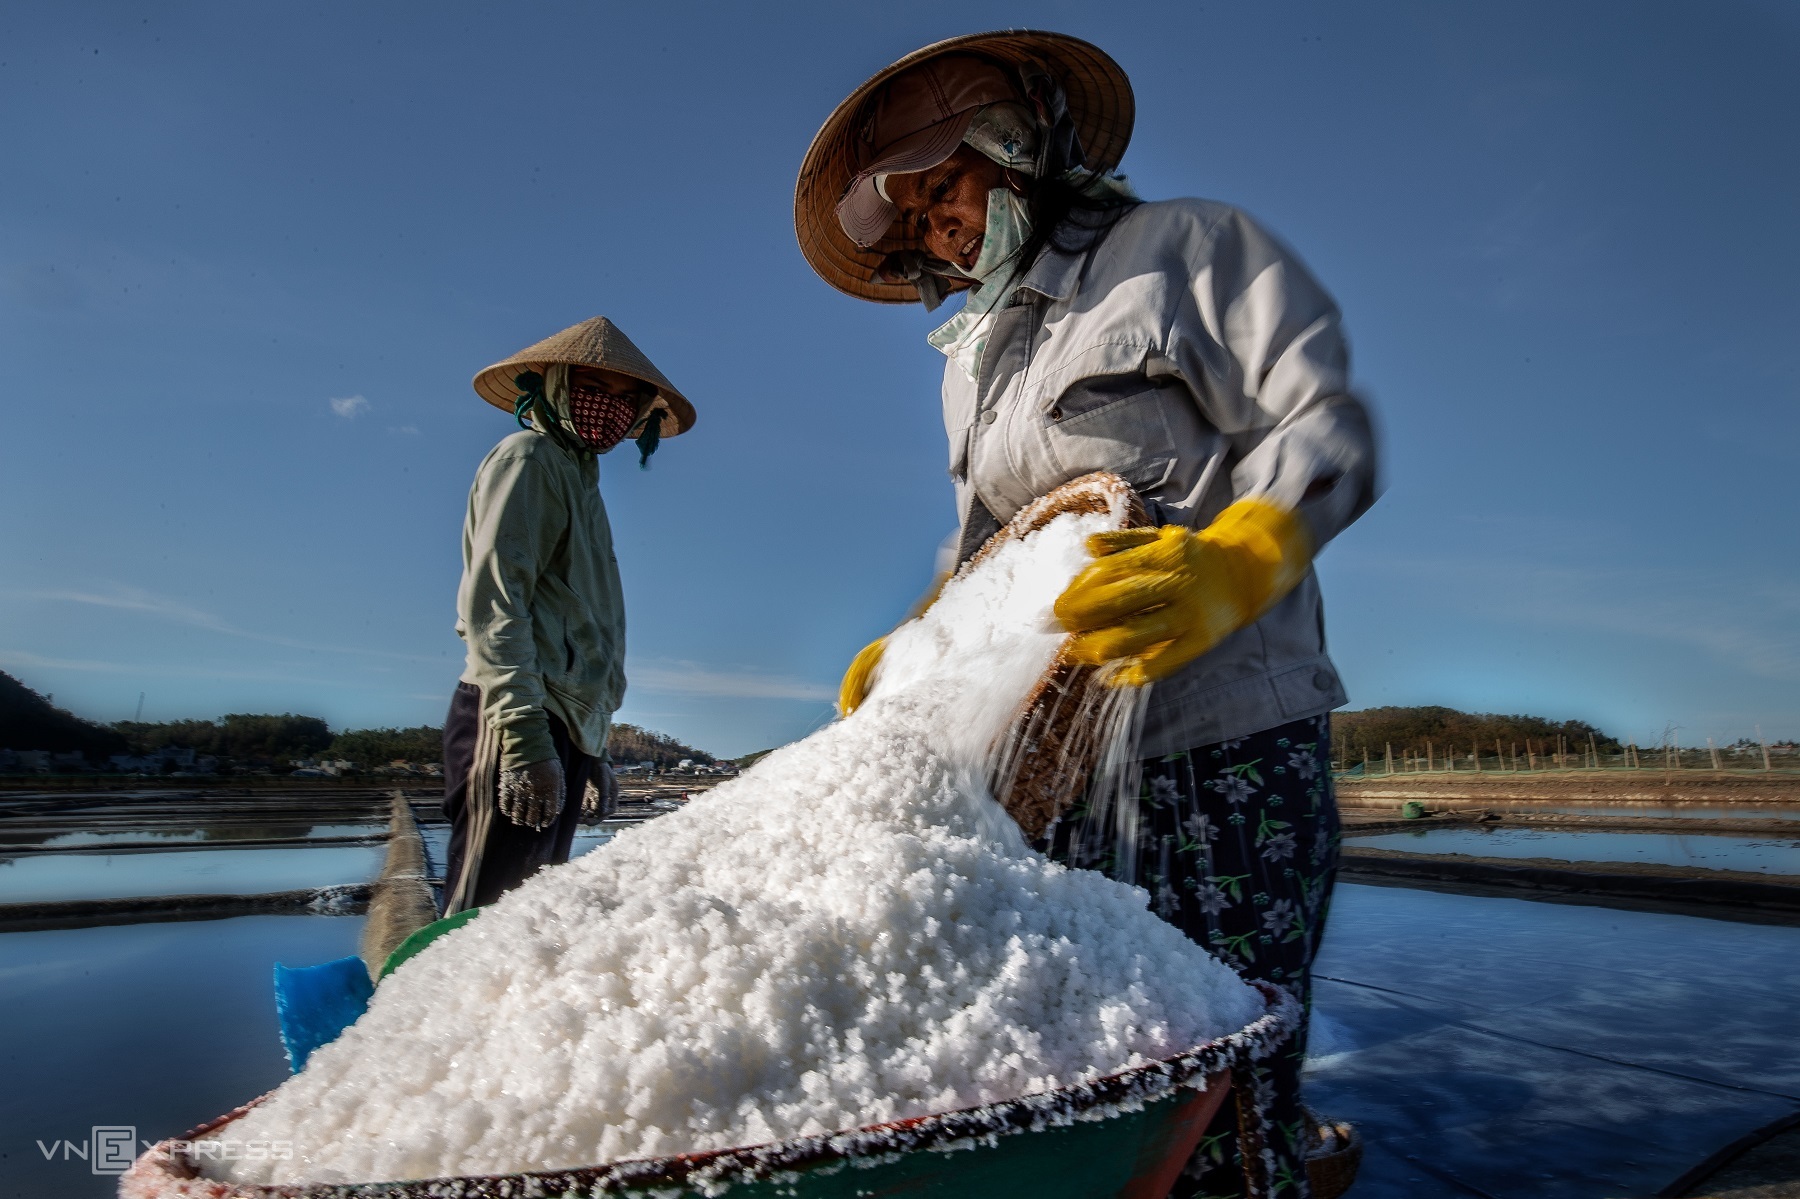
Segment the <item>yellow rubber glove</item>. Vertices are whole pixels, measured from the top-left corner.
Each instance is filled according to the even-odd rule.
[[[867,644],[852,660],[841,681],[837,709],[840,717],[846,717],[861,706],[873,684],[876,672],[884,653],[886,636]],[[916,619],[932,606],[951,576],[947,573],[941,573],[908,614],[907,620]]]
[[[1295,512],[1262,499],[1245,499],[1230,506],[1207,528],[1198,532],[1177,526],[1099,533],[1088,538],[1088,548],[1096,557],[1055,602],[1054,614],[1073,635],[1067,651],[1075,661],[1090,665],[1117,663],[1114,684],[1140,686],[1167,677],[1235,631],[1255,621],[1306,576],[1313,550],[1310,533]]]
[[[870,643],[857,653],[844,674],[841,684],[837,707],[840,716],[848,716],[862,704],[872,686],[875,673],[884,653],[886,640],[885,636]]]

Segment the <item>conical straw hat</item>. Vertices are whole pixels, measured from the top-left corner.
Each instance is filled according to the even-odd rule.
[[[473,379],[474,390],[486,401],[511,414],[520,395],[514,377],[528,369],[542,373],[553,363],[600,368],[622,373],[654,386],[672,414],[673,422],[664,418],[661,436],[675,436],[692,428],[696,418],[693,406],[611,320],[603,316],[597,316],[562,331],[480,371]]]
[[[1133,131],[1135,102],[1127,75],[1104,51],[1079,38],[1047,31],[1013,30],[966,35],[942,41],[913,52],[868,79],[837,107],[816,135],[804,159],[795,189],[795,228],[801,250],[816,272],[834,287],[857,298],[886,303],[916,303],[920,296],[910,283],[886,283],[875,278],[875,272],[888,253],[919,247],[918,239],[888,237],[865,250],[851,240],[839,223],[835,207],[858,170],[856,138],[868,100],[890,79],[925,60],[949,53],[977,54],[1012,70],[1031,63],[1040,64],[1061,83],[1089,170],[1112,171],[1121,160]]]

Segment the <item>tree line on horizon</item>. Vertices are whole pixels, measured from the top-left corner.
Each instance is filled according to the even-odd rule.
[[[284,765],[291,760],[320,759],[348,761],[366,769],[396,761],[427,763],[441,760],[442,728],[433,726],[332,731],[322,718],[292,714],[228,714],[216,720],[95,723],[59,708],[5,672],[0,672],[0,749],[82,752],[98,765],[114,754],[148,754],[164,748],[187,749],[237,765]],[[1390,744],[1396,754],[1423,753],[1429,741],[1435,752],[1491,749],[1496,740],[1509,747],[1535,743],[1539,752],[1554,751],[1559,734],[1570,752],[1586,750],[1590,739],[1601,754],[1622,752],[1621,740],[1586,722],[1519,714],[1470,713],[1442,706],[1386,706],[1332,714],[1333,756],[1349,761],[1381,758]],[[625,723],[614,724],[608,746],[613,761],[622,765],[650,761],[663,770],[685,759],[710,766],[720,759],[662,733]]]
[[[1586,752],[1591,738],[1599,753],[1618,753],[1623,747],[1617,738],[1583,721],[1554,721],[1543,717],[1519,714],[1468,713],[1442,706],[1389,706],[1332,713],[1333,756],[1355,762],[1367,754],[1371,760],[1381,759],[1390,745],[1395,753],[1425,753],[1428,743],[1437,754],[1453,751],[1465,754],[1477,746],[1485,753],[1492,750],[1497,740],[1508,747],[1535,744],[1539,753],[1556,751],[1558,737],[1563,737],[1568,752]]]
[[[321,759],[348,761],[365,768],[401,761],[423,764],[442,760],[442,727],[380,728],[332,731],[322,718],[292,714],[227,714],[215,720],[192,719],[161,722],[121,721],[109,725],[88,721],[52,705],[50,701],[5,672],[0,672],[0,749],[79,752],[98,765],[114,754],[149,755],[166,748],[187,749],[237,765],[284,765],[293,760]],[[615,763],[655,762],[660,770],[685,759],[712,765],[717,759],[667,735],[628,724],[614,724],[608,749]]]

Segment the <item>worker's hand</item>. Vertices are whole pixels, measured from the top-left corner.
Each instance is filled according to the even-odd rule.
[[[1247,499],[1229,506],[1209,527],[1196,533],[1178,526],[1099,533],[1088,538],[1088,548],[1098,559],[1075,578],[1053,607],[1064,628],[1074,634],[1066,650],[1073,660],[1090,665],[1117,664],[1111,680],[1120,685],[1140,686],[1167,677],[1235,631],[1255,621],[1304,577],[1312,555],[1311,533],[1293,511],[1262,499]]]
[[[561,813],[565,798],[566,785],[564,771],[560,760],[552,758],[520,768],[503,770],[500,775],[498,805],[502,813],[515,825],[541,831],[555,822]]]
[[[837,708],[840,717],[845,717],[861,706],[873,684],[885,647],[885,636],[865,646],[853,659],[842,680]],[[938,573],[929,589],[915,603],[907,616],[908,620],[916,619],[930,609],[951,577],[951,572]]]
[[[842,679],[837,707],[840,717],[846,717],[861,706],[873,684],[876,672],[884,652],[886,638],[882,637],[868,644],[853,659]]]
[[[583,814],[591,818],[604,818],[611,815],[617,808],[620,796],[620,787],[609,763],[601,762],[595,765],[584,790],[583,803]]]

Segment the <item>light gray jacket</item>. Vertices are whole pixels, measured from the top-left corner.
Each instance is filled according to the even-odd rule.
[[[958,559],[964,559],[1025,504],[1073,478],[1101,469],[1119,474],[1145,498],[1156,521],[1202,528],[1234,500],[1263,495],[1300,511],[1320,548],[1370,506],[1376,496],[1376,451],[1369,415],[1348,389],[1348,351],[1333,302],[1294,255],[1245,214],[1219,202],[1184,199],[1143,204],[1129,211],[1095,248],[1070,255],[1050,247],[1029,269],[1012,305],[998,314],[975,381],[954,360],[946,364],[942,401],[961,522]],[[1268,613],[1153,689],[1139,752],[1149,758],[1248,734],[1340,707],[1347,699],[1326,650],[1321,595],[1312,572]]]

